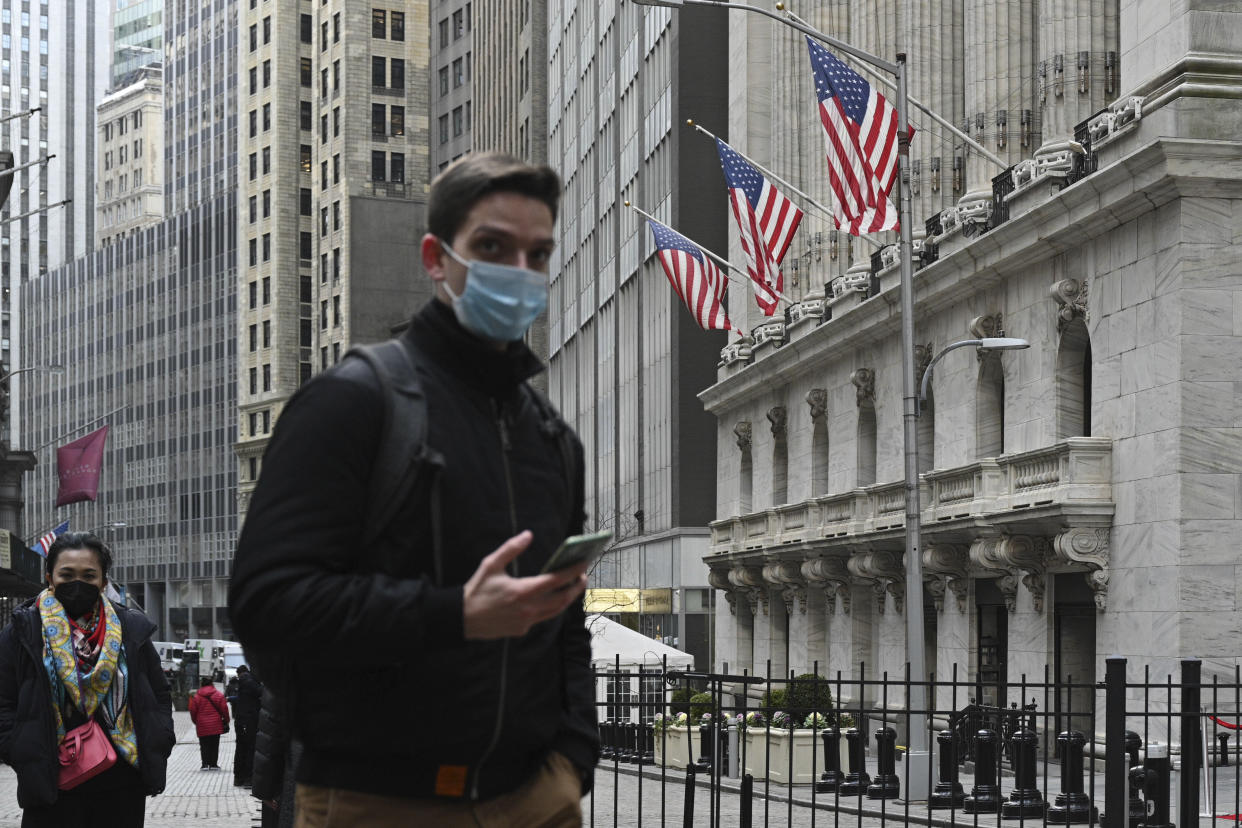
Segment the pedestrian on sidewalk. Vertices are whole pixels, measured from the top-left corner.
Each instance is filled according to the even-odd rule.
[[[420,251],[435,294],[398,338],[377,347],[374,362],[357,352],[303,384],[281,412],[238,544],[228,598],[234,631],[263,677],[288,703],[293,737],[304,745],[296,770],[295,818],[298,828],[374,826],[582,826],[581,797],[590,790],[599,744],[588,630],[584,618],[585,561],[542,572],[560,543],[585,527],[583,446],[549,401],[527,382],[546,367],[523,339],[546,305],[561,181],[553,170],[495,152],[475,152],[453,163],[431,184]],[[333,666],[333,681],[321,678],[325,663]]]
[[[17,777],[17,800],[23,811],[22,828],[141,828],[145,820],[146,797],[165,790],[167,760],[176,742],[169,689],[151,638],[156,626],[143,614],[102,598],[112,561],[110,549],[92,533],[65,532],[48,549],[45,566],[48,588],[13,612],[10,623],[0,633],[0,760],[13,767]],[[60,744],[68,732],[94,721],[115,752],[115,763],[97,775],[66,789],[60,788]]]
[[[189,711],[191,720],[195,725],[200,747],[200,754],[203,770],[219,770],[218,759],[220,735],[228,732],[230,718],[226,699],[214,685],[211,677],[203,677],[201,681],[201,687],[189,700]]]
[[[255,739],[259,720],[262,692],[262,686],[246,665],[239,665],[236,671],[236,691],[227,698],[232,706],[236,738],[234,765],[234,786],[250,786],[255,750]]]

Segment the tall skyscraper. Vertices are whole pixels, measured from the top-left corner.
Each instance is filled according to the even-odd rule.
[[[117,0],[112,9],[112,50],[111,85],[114,89],[131,83],[137,70],[154,63],[161,62],[163,55],[163,0]]]
[[[23,422],[16,445],[33,450],[38,466],[26,476],[26,536],[68,519],[75,530],[95,530],[115,547],[114,577],[159,625],[161,638],[228,635],[225,595],[229,562],[237,530],[236,463],[232,450],[236,418],[236,242],[237,5],[224,2],[205,7],[183,2],[170,4],[164,67],[164,201],[169,217],[22,284],[21,297],[28,314],[20,330],[26,367],[64,365],[63,374],[27,373],[27,389],[20,393]],[[56,447],[107,424],[110,428],[97,500],[56,507]],[[131,154],[135,137],[143,137],[149,109],[126,112],[124,141]],[[80,183],[74,197],[91,204],[93,187]],[[109,54],[106,39],[80,48]],[[88,102],[91,114],[103,97],[101,89]],[[121,142],[119,115],[110,140]],[[95,129],[84,130],[94,152]],[[138,136],[130,132],[139,111]]]
[[[238,372],[239,432],[236,446],[242,512],[261,470],[261,457],[281,408],[302,382],[338,361],[352,343],[382,340],[407,320],[430,291],[418,265],[428,171],[428,3],[411,0],[385,0],[384,5],[364,7],[336,0],[311,6],[292,0],[255,1],[242,11],[241,117],[238,227]]]
[[[430,83],[431,175],[441,171],[452,161],[473,148],[473,79],[475,75],[473,39],[473,3],[459,0],[435,3],[430,20]],[[505,83],[500,78],[513,76],[511,70],[504,75],[488,77],[488,83]],[[502,23],[506,18],[488,18],[496,23]],[[509,27],[501,24],[500,29],[511,35]]]
[[[722,179],[714,157],[682,124],[688,116],[724,131],[728,65],[724,16],[686,7],[676,15],[631,4],[552,4],[548,12],[549,162],[563,174],[565,186],[549,306],[550,395],[583,440],[588,459],[587,510],[594,524],[614,531],[617,542],[591,575],[588,610],[612,613],[633,626],[710,661],[711,594],[702,565],[715,499],[714,445],[717,428],[694,396],[713,380],[723,334],[703,333],[675,295],[654,255],[648,224],[622,204],[628,199],[711,249],[725,249],[727,216]]]

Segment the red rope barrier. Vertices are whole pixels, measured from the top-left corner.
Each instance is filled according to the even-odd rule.
[[[1208,718],[1216,724],[1221,727],[1232,730],[1238,730],[1242,729],[1242,725],[1237,724],[1224,721],[1212,715],[1208,714]]]

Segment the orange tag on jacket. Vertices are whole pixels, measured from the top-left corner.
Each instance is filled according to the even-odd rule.
[[[458,797],[464,796],[465,792],[468,770],[467,766],[439,766],[435,786],[435,794],[439,796]]]

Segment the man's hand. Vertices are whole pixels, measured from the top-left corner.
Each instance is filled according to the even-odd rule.
[[[533,536],[530,531],[524,531],[508,540],[484,559],[464,587],[463,608],[465,638],[477,640],[523,636],[535,625],[559,614],[582,595],[587,583],[585,562],[552,573],[516,578],[509,575],[505,567],[529,546]]]

